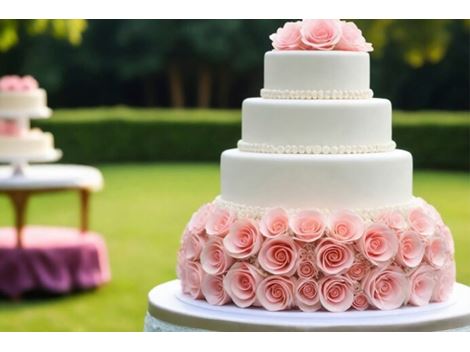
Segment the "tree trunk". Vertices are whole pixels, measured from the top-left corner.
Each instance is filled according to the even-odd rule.
[[[172,107],[177,108],[183,108],[185,105],[184,87],[183,80],[180,69],[177,64],[173,63],[169,67],[168,71],[170,90],[170,95],[171,103]]]
[[[212,91],[212,79],[211,72],[208,66],[202,66],[199,68],[198,83],[198,108],[209,108],[211,99]]]
[[[218,100],[218,104],[220,108],[227,108],[229,104],[230,85],[231,81],[231,77],[230,73],[228,69],[222,68],[219,72],[219,79]]]

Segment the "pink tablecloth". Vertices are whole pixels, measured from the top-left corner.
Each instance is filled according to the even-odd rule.
[[[18,297],[27,292],[43,292],[60,294],[78,290],[94,288],[110,281],[110,272],[105,242],[101,236],[92,232],[81,234],[78,230],[70,228],[32,226],[25,228],[23,240],[24,248],[17,248],[15,234],[13,228],[0,228],[0,294],[10,297]]]

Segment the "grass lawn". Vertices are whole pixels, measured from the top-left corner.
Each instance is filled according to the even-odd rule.
[[[153,286],[175,277],[175,260],[180,234],[192,212],[204,202],[212,200],[219,191],[218,164],[141,164],[137,165],[109,165],[101,167],[106,181],[106,187],[104,191],[95,195],[92,205],[92,228],[104,234],[109,247],[113,278],[110,284],[94,292],[81,293],[59,298],[39,299],[13,303],[6,300],[0,300],[0,331],[141,331],[146,307],[146,294]],[[452,229],[456,243],[458,281],[470,285],[470,180],[467,173],[416,171],[415,176],[415,194],[424,198],[436,206]],[[64,193],[34,197],[30,209],[29,223],[71,225],[77,224],[78,204],[75,194]],[[2,226],[11,223],[11,212],[6,199],[0,198],[0,222]]]

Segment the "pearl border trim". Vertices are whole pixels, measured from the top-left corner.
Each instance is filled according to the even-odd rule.
[[[373,92],[371,89],[359,90],[285,90],[269,89],[263,88],[260,92],[261,97],[267,99],[289,99],[312,100],[320,100],[339,99],[337,100],[346,99],[368,99],[373,97]]]
[[[396,148],[396,143],[392,141],[388,143],[381,144],[359,145],[274,145],[258,143],[250,143],[239,139],[237,146],[240,151],[259,153],[286,154],[353,154],[376,153],[391,151]]]
[[[239,217],[246,217],[256,219],[260,218],[269,210],[274,207],[263,207],[246,205],[229,201],[223,200],[221,196],[217,196],[213,203],[218,206],[237,213]],[[411,208],[422,205],[424,201],[420,198],[414,197],[409,202],[382,207],[370,208],[349,208],[347,209],[353,211],[365,219],[374,219],[376,216],[385,211],[397,210],[403,212]],[[310,210],[315,210],[325,214],[333,213],[333,210],[325,208],[307,208]],[[294,214],[306,209],[296,208],[288,209],[284,208],[288,214]]]

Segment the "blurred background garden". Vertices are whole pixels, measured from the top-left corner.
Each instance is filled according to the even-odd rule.
[[[61,162],[93,164],[100,168],[105,178],[105,191],[95,195],[92,205],[92,228],[104,234],[109,247],[113,281],[99,290],[65,297],[34,298],[15,302],[0,298],[0,331],[66,330],[71,331],[138,331],[142,329],[148,291],[157,284],[175,277],[176,252],[180,234],[192,212],[205,202],[212,200],[219,192],[219,156],[222,151],[235,146],[241,134],[240,106],[243,98],[258,95],[263,83],[263,53],[270,49],[269,35],[286,20],[0,20],[0,74],[32,74],[48,92],[49,106],[55,110],[52,119],[32,123],[53,133],[57,147],[65,152]],[[436,206],[452,229],[456,244],[458,281],[470,285],[470,40],[470,21],[452,20],[361,20],[356,22],[375,49],[371,56],[371,85],[375,96],[391,99],[394,108],[392,136],[400,148],[410,151],[415,159],[414,192]],[[72,194],[55,194],[33,198],[28,219],[30,223],[67,225],[76,224],[76,202]],[[12,212],[6,199],[0,198],[0,225],[12,224]]]

